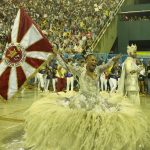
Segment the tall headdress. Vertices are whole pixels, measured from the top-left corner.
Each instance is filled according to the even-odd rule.
[[[134,52],[137,51],[137,47],[135,43],[135,46],[133,43],[130,47],[128,44],[127,49],[127,53],[129,54]]]

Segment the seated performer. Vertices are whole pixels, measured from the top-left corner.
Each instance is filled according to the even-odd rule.
[[[92,53],[86,56],[86,69],[80,68],[80,67],[75,70],[71,66],[67,66],[73,74],[73,71],[79,75],[80,91],[74,96],[70,98],[58,97],[53,98],[51,97],[46,97],[36,102],[30,107],[26,113],[25,138],[26,139],[25,143],[27,148],[31,148],[34,150],[136,150],[140,147],[144,146],[150,141],[146,139],[147,133],[147,121],[144,114],[142,112],[139,107],[133,105],[129,102],[127,98],[122,98],[115,96],[105,98],[99,93],[98,84],[98,76],[120,58],[120,56],[116,56],[105,65],[97,66],[97,62],[95,57]],[[62,62],[63,68],[66,65],[58,56],[59,61]]]

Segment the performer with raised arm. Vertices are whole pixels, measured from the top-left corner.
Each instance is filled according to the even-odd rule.
[[[119,98],[118,102],[114,101],[112,97],[106,99],[99,93],[98,84],[98,75],[104,71],[120,58],[120,54],[110,60],[107,64],[100,66],[96,66],[97,62],[95,56],[92,54],[88,54],[86,57],[86,69],[79,69],[75,71],[79,73],[80,91],[76,95],[70,98],[58,97],[46,97],[36,102],[30,107],[26,113],[26,147],[30,147],[34,150],[53,150],[57,149],[62,150],[79,150],[81,149],[88,150],[135,150],[149,142],[149,140],[145,141],[147,134],[147,122],[145,117],[139,108],[129,103],[121,98]],[[59,62],[65,67],[73,71],[73,67],[66,65],[59,56]]]

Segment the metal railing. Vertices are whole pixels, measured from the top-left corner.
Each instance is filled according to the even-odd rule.
[[[114,54],[102,53],[94,53],[95,57],[96,55],[97,60],[101,60],[99,59],[106,61],[109,59],[110,59],[116,55],[118,54]],[[142,62],[147,63],[150,61],[150,54],[149,56],[145,55],[137,55],[137,59],[141,60]],[[123,54],[119,61],[121,63],[123,63],[128,56],[127,54]]]

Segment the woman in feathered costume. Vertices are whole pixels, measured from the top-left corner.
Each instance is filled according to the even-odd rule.
[[[147,132],[148,128],[146,119],[138,106],[132,105],[128,99],[118,96],[111,96],[113,97],[105,96],[104,97],[99,93],[98,86],[98,79],[99,75],[109,67],[116,61],[121,57],[117,56],[104,65],[96,67],[97,61],[93,54],[89,54],[86,58],[86,69],[80,68],[81,67],[74,69],[70,66],[67,67],[73,72],[78,73],[80,85],[80,91],[75,95],[70,98],[52,97],[48,97],[41,99],[33,104],[26,113],[26,132],[25,136],[26,140],[26,147],[30,147],[34,150],[136,150],[147,144]],[[59,56],[59,60],[63,66],[63,62]]]

